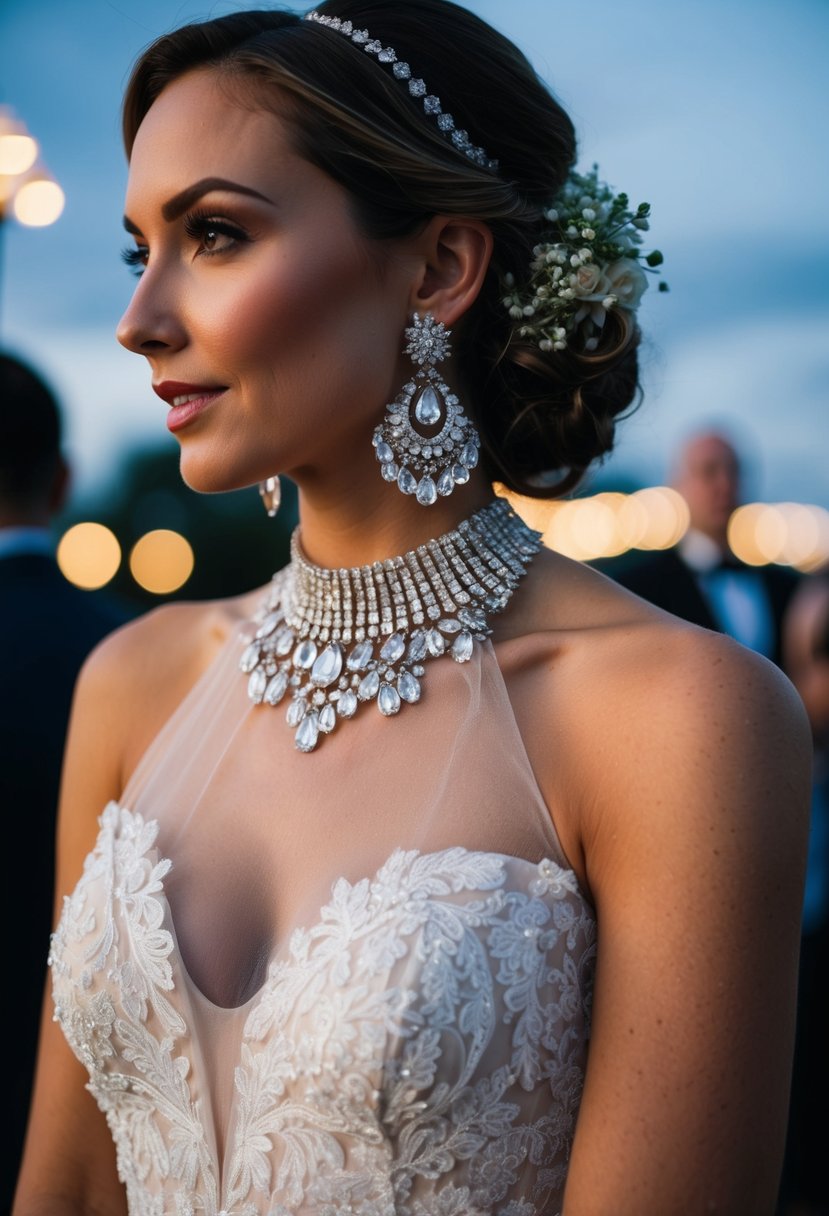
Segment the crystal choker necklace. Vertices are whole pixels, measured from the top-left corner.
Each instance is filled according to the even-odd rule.
[[[496,499],[450,532],[399,557],[352,569],[324,569],[310,564],[300,551],[298,528],[291,539],[291,563],[275,575],[240,661],[240,669],[248,675],[248,697],[256,704],[279,705],[288,694],[287,724],[295,730],[295,745],[301,752],[313,751],[320,739],[372,701],[383,716],[396,715],[403,702],[414,704],[421,699],[421,683],[429,661],[449,654],[458,663],[470,660],[475,643],[491,635],[490,617],[503,611],[540,545],[540,534],[527,527],[503,499]]]

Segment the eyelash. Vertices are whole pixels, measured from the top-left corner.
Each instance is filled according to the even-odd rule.
[[[250,239],[239,227],[226,221],[216,218],[206,211],[195,211],[184,216],[183,225],[186,233],[191,239],[203,241],[209,233],[227,237],[235,244],[246,242]],[[122,249],[121,258],[137,277],[141,277],[149,252],[147,245]],[[218,249],[202,248],[199,252],[201,256],[220,255],[231,251],[233,245]]]

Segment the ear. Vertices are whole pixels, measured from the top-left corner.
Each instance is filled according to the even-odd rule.
[[[450,216],[434,216],[417,238],[417,250],[421,260],[421,272],[410,299],[410,311],[429,312],[439,321],[450,327],[471,307],[480,292],[492,254],[493,238],[487,223],[473,218]]]

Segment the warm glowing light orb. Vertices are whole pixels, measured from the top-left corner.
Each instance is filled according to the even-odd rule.
[[[165,529],[159,529],[147,533],[138,540],[132,550],[129,560],[130,569],[134,579],[144,589],[154,594],[168,594],[177,590],[189,579],[194,567],[194,554],[189,542],[179,533]]]
[[[94,522],[82,522],[68,529],[59,542],[56,555],[59,567],[66,578],[78,587],[89,590],[97,589],[108,583],[118,570],[121,560],[121,549],[117,539],[109,528]]]
[[[50,225],[58,219],[64,209],[65,199],[63,191],[56,182],[43,178],[35,178],[23,184],[14,196],[13,205],[14,214],[20,223],[32,227],[41,227]]]
[[[37,142],[29,135],[11,132],[4,134],[0,134],[0,175],[17,176],[28,171],[35,162],[38,152]]]

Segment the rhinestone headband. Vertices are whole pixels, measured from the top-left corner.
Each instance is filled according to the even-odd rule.
[[[453,116],[443,110],[440,98],[428,92],[425,80],[414,77],[409,64],[400,60],[392,47],[384,47],[380,41],[371,38],[367,30],[356,29],[351,21],[325,15],[313,10],[305,15],[304,20],[312,21],[344,35],[358,48],[375,57],[379,63],[390,66],[396,79],[407,84],[410,95],[415,99],[422,98],[424,113],[435,120],[438,128],[457,150],[478,166],[497,172],[499,161],[489,158],[483,148],[473,145],[466,130],[457,128]]]

